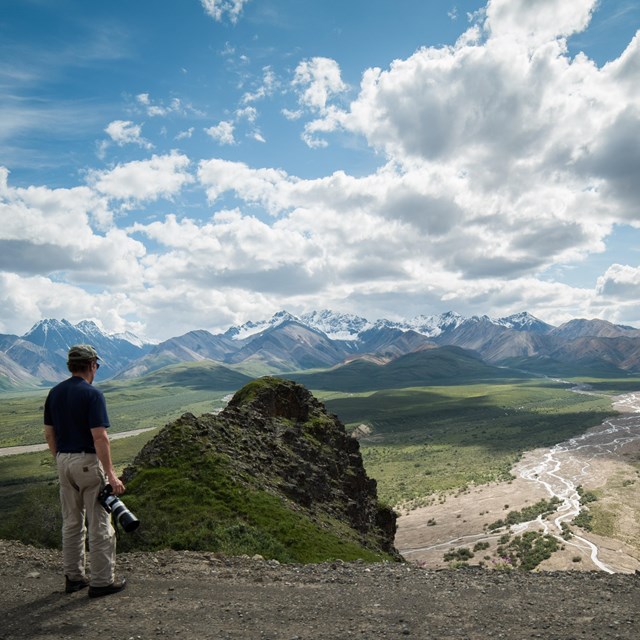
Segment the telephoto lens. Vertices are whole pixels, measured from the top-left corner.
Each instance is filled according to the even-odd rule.
[[[98,498],[100,502],[107,512],[112,514],[113,518],[122,528],[125,532],[129,533],[136,530],[141,522],[138,519],[113,492],[111,485],[107,484],[100,492]]]

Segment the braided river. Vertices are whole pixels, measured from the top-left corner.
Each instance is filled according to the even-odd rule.
[[[558,538],[563,551],[540,567],[548,570],[565,569],[597,570],[611,573],[640,571],[640,501],[637,489],[640,484],[640,472],[630,462],[640,460],[640,392],[616,397],[613,407],[622,414],[609,419],[582,435],[557,444],[549,449],[540,449],[526,453],[513,469],[514,481],[475,488],[466,494],[448,497],[444,503],[418,509],[400,517],[396,545],[406,559],[431,567],[446,566],[442,561],[443,552],[462,547],[470,548],[479,543],[494,545],[505,530],[495,533],[487,531],[486,524],[505,516],[505,508],[520,509],[542,499],[557,498],[561,503],[552,515],[511,526],[510,534],[517,535],[532,529]],[[569,524],[585,507],[579,493],[579,487],[588,490],[595,489],[607,499],[603,503],[615,517],[615,537],[605,538],[572,526],[572,536],[562,538],[563,523]],[[614,498],[607,497],[607,488],[613,477],[622,488]],[[587,389],[575,388],[576,393],[592,393]]]

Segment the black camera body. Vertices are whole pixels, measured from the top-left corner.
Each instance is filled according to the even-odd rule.
[[[138,519],[113,492],[111,485],[107,484],[100,492],[98,496],[98,500],[107,512],[112,514],[114,520],[122,527],[124,531],[128,533],[136,530],[141,522]]]

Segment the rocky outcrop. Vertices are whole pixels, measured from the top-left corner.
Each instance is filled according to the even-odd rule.
[[[224,458],[234,482],[259,488],[281,498],[292,509],[305,512],[318,526],[327,528],[338,522],[355,532],[361,545],[400,558],[393,545],[396,529],[396,516],[392,509],[378,503],[376,484],[365,472],[357,440],[349,435],[338,418],[328,413],[323,405],[305,387],[290,381],[268,377],[253,381],[236,393],[224,411],[216,415],[209,414],[198,417],[187,414],[165,429],[144,447],[130,468],[125,471],[125,481],[130,481],[143,469],[169,467],[178,460],[190,459],[196,467],[202,455],[214,453]]]

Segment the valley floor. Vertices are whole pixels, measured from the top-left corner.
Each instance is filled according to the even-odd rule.
[[[396,547],[407,560],[431,569],[440,569],[450,566],[443,558],[444,554],[452,548],[466,547],[471,548],[479,541],[488,541],[491,546],[483,552],[476,553],[470,564],[477,564],[487,556],[491,558],[483,561],[490,567],[494,561],[492,555],[504,531],[488,536],[484,530],[484,526],[504,517],[509,510],[517,511],[549,497],[542,487],[518,477],[510,483],[492,484],[474,488],[463,493],[448,497],[432,506],[419,508],[399,517]],[[637,522],[624,519],[619,523],[619,537],[604,537],[583,531],[579,533],[598,547],[600,560],[618,572],[629,572],[640,571],[640,541]],[[539,566],[539,570],[572,570],[591,571],[599,569],[592,561],[590,547],[580,550],[569,545],[557,552]],[[614,462],[607,462],[614,474],[621,465]],[[624,541],[626,537],[633,544],[631,537],[635,534],[635,545]]]
[[[583,436],[553,448],[529,451],[513,470],[514,479],[509,482],[478,486],[456,494],[434,499],[431,505],[403,513],[399,519],[396,546],[407,560],[433,570],[450,565],[442,556],[453,548],[472,548],[480,542],[487,548],[475,553],[469,564],[482,563],[490,567],[500,561],[496,553],[499,538],[507,531],[488,532],[485,526],[504,518],[509,511],[519,511],[553,495],[571,496],[578,486],[595,493],[599,499],[587,506],[606,535],[598,535],[572,526],[575,537],[562,543],[562,548],[538,566],[539,570],[601,570],[626,573],[640,572],[640,501],[638,464],[640,454],[640,418],[630,414],[621,420],[615,419],[590,430]],[[546,533],[561,534],[558,518],[562,510],[546,518],[529,524],[530,528]],[[523,529],[515,526],[512,535],[521,533]],[[562,516],[569,524],[570,518]]]

